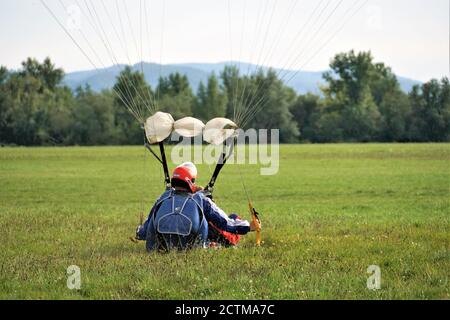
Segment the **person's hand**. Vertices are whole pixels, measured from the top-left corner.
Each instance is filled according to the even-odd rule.
[[[136,239],[139,239],[139,235],[143,227],[144,226],[141,225],[137,226],[136,231],[136,236],[135,234]]]
[[[213,201],[214,201],[213,196],[210,190],[206,189],[205,189],[201,192],[203,192],[204,196],[212,200]]]

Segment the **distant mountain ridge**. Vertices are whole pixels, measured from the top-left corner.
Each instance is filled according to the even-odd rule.
[[[201,63],[188,63],[163,65],[145,62],[133,65],[133,70],[139,70],[143,69],[146,80],[155,89],[160,75],[164,77],[176,72],[187,76],[194,91],[196,91],[200,82],[206,83],[211,73],[219,75],[226,65],[234,65],[240,67],[241,73],[245,74],[254,72],[258,67],[255,65],[241,62]],[[125,65],[116,65],[103,69],[95,70],[79,71],[66,74],[63,83],[73,90],[80,86],[84,86],[87,84],[95,91],[100,91],[104,89],[109,89],[113,87],[119,74],[125,67]],[[284,80],[292,79],[287,85],[293,88],[297,93],[302,94],[309,92],[318,94],[320,91],[320,86],[325,84],[322,76],[325,71],[314,72],[286,70],[274,69],[277,72],[281,72],[282,75],[286,75]],[[417,84],[422,84],[419,81],[403,77],[397,76],[398,80],[403,91],[407,92],[411,91],[412,87]],[[268,70],[267,66],[261,69]]]

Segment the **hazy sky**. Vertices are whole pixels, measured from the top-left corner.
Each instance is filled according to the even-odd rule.
[[[433,77],[449,76],[449,0],[369,0],[363,8],[364,0],[164,0],[127,0],[125,6],[123,0],[45,0],[60,21],[88,55],[91,62],[84,56],[39,0],[0,0],[0,64],[12,68],[18,68],[21,61],[30,55],[40,59],[49,55],[55,63],[68,71],[80,70],[112,65],[115,61],[122,63],[136,62],[141,60],[168,63],[199,62],[214,62],[238,60],[279,67],[308,70],[325,70],[334,53],[351,50],[371,50],[376,60],[385,62],[399,75],[425,81]],[[86,8],[85,3],[95,3],[95,7]]]

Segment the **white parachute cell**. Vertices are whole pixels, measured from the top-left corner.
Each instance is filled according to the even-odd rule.
[[[195,137],[202,134],[205,124],[201,121],[195,118],[190,117],[186,117],[175,122],[174,126],[175,132],[179,134],[181,136],[189,138],[194,137]]]
[[[146,136],[150,144],[155,144],[164,141],[168,137],[169,137],[173,130],[175,122],[173,118],[170,114],[161,112],[157,112],[152,116],[147,119],[145,125],[145,130]]]
[[[228,119],[224,118],[216,118],[211,120],[206,124],[204,129],[203,136],[204,141],[214,145],[219,145],[235,134],[238,127],[234,122]]]

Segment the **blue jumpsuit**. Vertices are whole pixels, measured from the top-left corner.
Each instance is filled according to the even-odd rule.
[[[162,249],[166,250],[172,248],[185,249],[191,246],[195,245],[206,246],[208,238],[208,224],[211,223],[221,230],[234,234],[245,235],[250,231],[250,227],[249,222],[230,217],[201,191],[194,194],[183,192],[170,188],[163,193],[153,206],[147,219],[143,225],[137,231],[137,239],[148,241],[146,246],[149,251]]]

